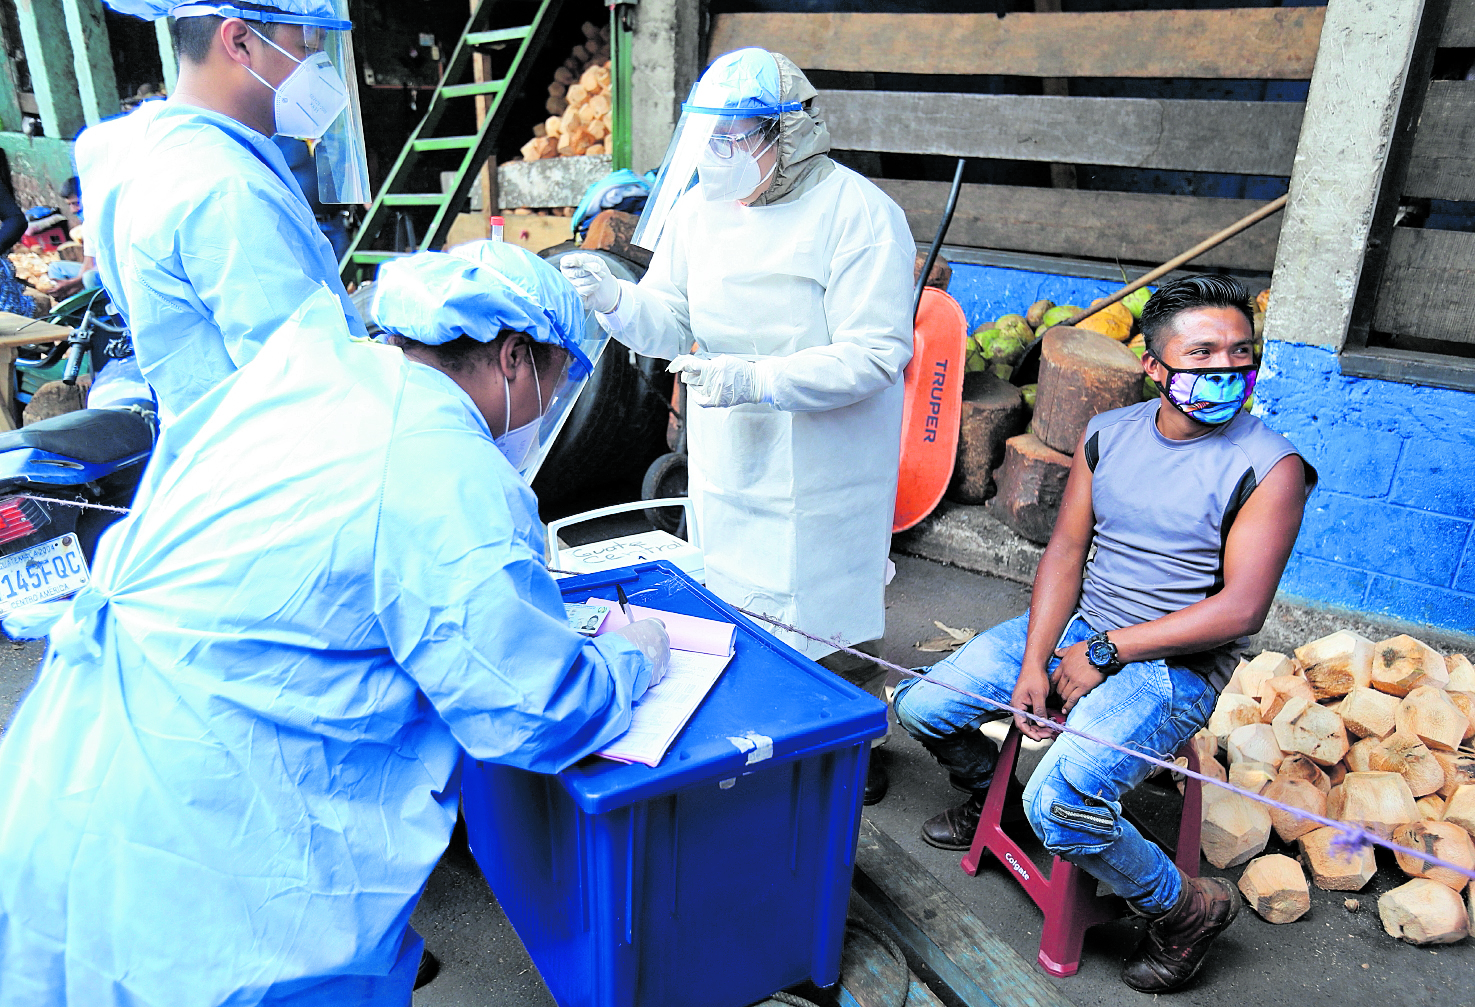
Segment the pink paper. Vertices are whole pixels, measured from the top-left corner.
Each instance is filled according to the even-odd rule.
[[[666,627],[672,649],[712,655],[724,656],[732,654],[735,625],[688,615],[631,605],[631,609],[636,619],[653,618],[660,620]],[[618,603],[605,598],[591,597],[585,604],[610,606],[610,611],[597,635],[602,635],[630,624]]]

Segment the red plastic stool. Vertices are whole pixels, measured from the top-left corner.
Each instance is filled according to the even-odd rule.
[[[1085,931],[1090,927],[1120,918],[1125,913],[1125,901],[1116,896],[1097,896],[1097,879],[1059,856],[1053,858],[1048,879],[1000,825],[1008,783],[1013,774],[1021,737],[1018,727],[1011,725],[1000,755],[969,852],[960,863],[968,874],[977,875],[984,852],[992,853],[1015,877],[1044,914],[1038,962],[1049,974],[1062,977],[1077,973]],[[1201,783],[1192,778],[1185,778],[1183,811],[1174,862],[1187,876],[1197,877],[1200,857],[1201,811]],[[1189,770],[1197,771],[1200,763],[1190,742],[1177,753],[1187,758]]]

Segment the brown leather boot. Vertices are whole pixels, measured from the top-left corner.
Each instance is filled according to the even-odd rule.
[[[947,809],[923,822],[921,829],[921,838],[930,845],[944,850],[965,851],[969,849],[978,826],[983,805],[984,792],[978,792],[960,805]]]
[[[1175,906],[1165,914],[1151,920],[1133,956],[1123,968],[1122,979],[1127,986],[1144,993],[1161,993],[1176,990],[1188,982],[1202,965],[1211,942],[1233,922],[1242,904],[1241,896],[1233,884],[1220,878],[1188,878],[1183,875],[1183,889]]]

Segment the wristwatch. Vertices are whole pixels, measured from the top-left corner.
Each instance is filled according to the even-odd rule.
[[[1086,652],[1089,663],[1105,676],[1113,675],[1123,667],[1122,663],[1119,659],[1116,646],[1108,637],[1105,631],[1094,634],[1086,640]]]

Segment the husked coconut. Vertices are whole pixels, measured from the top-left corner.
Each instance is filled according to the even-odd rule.
[[[1430,685],[1443,689],[1448,686],[1449,676],[1443,657],[1436,651],[1411,636],[1401,635],[1376,643],[1374,650],[1372,677],[1372,687],[1381,691],[1402,697],[1419,686]]]
[[[1374,642],[1352,631],[1342,630],[1296,649],[1294,653],[1302,674],[1312,688],[1318,701],[1345,695],[1354,688],[1370,686]]]

